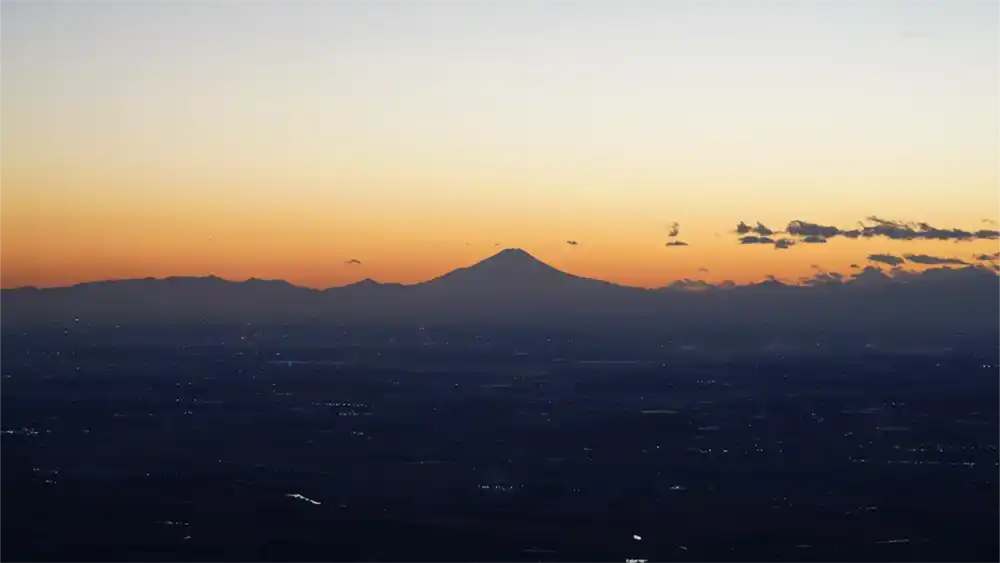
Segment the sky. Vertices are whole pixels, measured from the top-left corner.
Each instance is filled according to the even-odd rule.
[[[660,286],[681,278],[746,281],[809,275],[814,264],[839,272],[875,253],[916,253],[963,258],[997,250],[997,241],[834,240],[785,250],[739,244],[733,229],[740,220],[782,229],[792,219],[851,228],[870,215],[975,231],[1000,218],[1000,5],[991,1],[598,1],[343,1],[179,2],[4,2],[0,12],[0,77],[3,82],[0,172],[0,286],[61,285],[100,279],[214,274],[228,279],[277,278],[315,287],[338,286],[368,277],[387,282],[418,282],[487,257],[504,247],[520,247],[564,271],[631,285]],[[665,247],[671,223],[678,222],[685,247]]]

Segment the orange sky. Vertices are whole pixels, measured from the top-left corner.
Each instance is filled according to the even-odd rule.
[[[503,247],[520,247],[566,271],[628,284],[658,287],[678,278],[745,281],[809,275],[813,264],[841,272],[873,253],[918,253],[961,258],[997,250],[997,241],[966,243],[838,240],[784,251],[738,245],[731,231],[739,220],[782,228],[793,218],[850,228],[869,215],[969,230],[988,228],[1000,209],[1000,35],[997,3],[815,3],[806,11],[792,3],[557,3],[450,3],[13,3],[5,6],[0,32],[3,82],[0,167],[0,286],[57,285],[108,278],[214,274],[228,279],[277,278],[321,288],[370,277],[383,281],[417,282],[484,258]],[[690,247],[664,248],[669,224],[675,220]]]

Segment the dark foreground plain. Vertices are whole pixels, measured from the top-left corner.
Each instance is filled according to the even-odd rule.
[[[740,560],[998,561],[998,355],[996,335],[900,347],[808,341],[707,344],[672,337],[420,329],[361,331],[332,327],[240,327],[169,329],[7,332],[2,338],[2,555],[4,560],[196,560],[623,561],[630,559],[701,561]]]

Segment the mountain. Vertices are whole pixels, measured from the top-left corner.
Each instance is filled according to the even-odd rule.
[[[24,288],[3,290],[0,311],[4,328],[35,325],[59,326],[80,321],[88,324],[293,323],[308,321],[368,325],[499,325],[513,327],[564,327],[612,330],[619,328],[689,332],[751,334],[772,331],[845,333],[964,333],[997,331],[1000,296],[997,272],[984,267],[936,268],[921,272],[883,271],[870,268],[845,278],[824,273],[799,285],[787,284],[772,278],[760,283],[737,286],[685,280],[657,290],[629,287],[569,274],[548,265],[521,249],[507,249],[482,261],[415,285],[383,283],[368,279],[350,285],[322,290],[300,287],[278,280],[228,281],[214,276],[117,280],[46,289]]]
[[[488,258],[468,267],[458,269],[418,285],[450,290],[497,291],[526,294],[541,291],[560,290],[574,290],[578,288],[619,287],[608,282],[581,277],[563,272],[546,264],[521,249],[514,248],[504,250]]]

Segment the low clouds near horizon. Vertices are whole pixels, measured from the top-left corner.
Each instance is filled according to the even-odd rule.
[[[347,260],[343,263],[347,266],[355,266],[360,265],[363,263],[359,260],[355,259],[351,259]]]
[[[763,237],[767,237],[775,234],[775,231],[757,221],[756,226],[752,227],[744,222],[741,221],[737,226],[735,232],[742,235],[752,233]]]
[[[735,232],[740,235],[745,235],[739,238],[741,244],[773,244],[778,245],[769,235],[781,232],[797,238],[799,242],[815,244],[826,243],[830,238],[840,237],[851,239],[881,237],[896,240],[929,240],[952,241],[993,240],[1000,239],[1000,231],[987,229],[967,230],[956,228],[940,228],[925,222],[908,222],[886,219],[876,216],[869,216],[858,228],[846,229],[831,225],[826,225],[800,220],[794,220],[789,223],[784,231],[774,231],[758,221],[754,228],[742,221],[737,224]],[[781,243],[781,248],[788,248],[789,243]]]
[[[939,257],[922,254],[907,254],[903,256],[907,261],[919,264],[930,265],[968,265],[966,261],[956,258]]]
[[[888,254],[872,254],[867,257],[868,261],[886,264],[893,267],[897,267],[907,262],[924,265],[969,265],[969,262],[958,258],[948,257],[942,257],[923,254],[906,254],[899,256]]]
[[[883,263],[893,267],[898,266],[904,263],[905,259],[894,255],[886,254],[872,254],[867,257],[868,260],[872,262]]]

